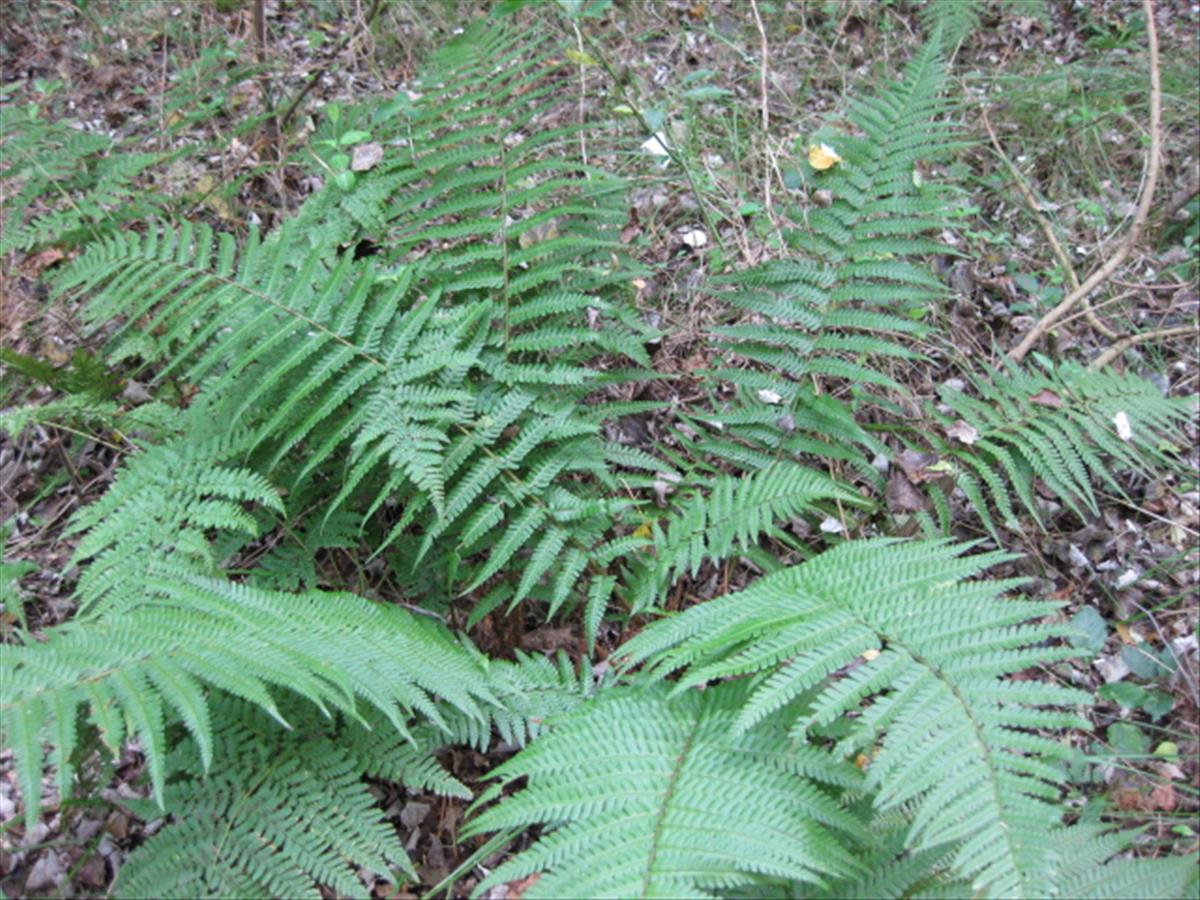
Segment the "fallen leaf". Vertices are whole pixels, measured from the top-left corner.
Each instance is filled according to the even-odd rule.
[[[1177,803],[1176,791],[1171,783],[1163,783],[1154,787],[1150,794],[1149,799],[1152,808],[1169,812],[1175,810]]]
[[[1127,811],[1147,811],[1152,808],[1149,799],[1133,788],[1124,788],[1115,792],[1114,797],[1118,808]]]
[[[885,495],[888,511],[894,515],[913,513],[926,508],[926,499],[902,472],[896,472],[889,478],[885,491]]]
[[[33,256],[29,261],[29,266],[35,274],[39,274],[47,268],[65,258],[65,254],[61,249],[55,248],[49,248]]]
[[[383,159],[383,150],[380,144],[372,142],[355,146],[350,166],[351,170],[355,172],[369,171]]]
[[[975,444],[979,438],[979,434],[977,430],[963,420],[959,420],[945,430],[947,437],[957,440],[964,444],[969,446]]]
[[[575,631],[568,627],[559,627],[543,626],[523,635],[520,640],[521,647],[526,650],[536,651],[550,654],[562,649],[573,648],[579,643]]]
[[[823,533],[834,534],[839,534],[844,533],[845,529],[841,522],[836,518],[831,516],[824,519],[820,524],[819,528]]]
[[[26,880],[25,890],[30,893],[45,891],[59,887],[67,879],[67,871],[62,857],[56,851],[47,851],[35,862]]]
[[[838,163],[842,162],[840,155],[827,144],[822,143],[809,146],[808,159],[810,165],[819,171],[828,170]]]
[[[1055,409],[1062,408],[1063,402],[1057,393],[1048,389],[1043,389],[1031,396],[1029,400],[1032,404],[1044,406]]]
[[[595,58],[585,52],[574,49],[567,49],[564,53],[567,59],[582,67],[593,66],[598,64]]]
[[[527,890],[537,883],[541,876],[541,873],[535,873],[524,878],[507,883],[506,887],[508,892],[505,895],[506,900],[519,900]]]
[[[642,143],[641,149],[652,156],[661,157],[669,157],[670,155],[665,134],[660,131]]]
[[[694,249],[698,249],[707,245],[708,241],[708,237],[706,233],[700,229],[694,228],[684,232],[682,236],[682,240],[685,245]]]
[[[904,472],[908,479],[916,485],[930,478],[926,470],[938,460],[937,456],[906,448],[898,453],[894,461]]]

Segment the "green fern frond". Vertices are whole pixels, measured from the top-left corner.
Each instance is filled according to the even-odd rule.
[[[118,897],[321,897],[320,887],[335,890],[341,896],[366,898],[370,893],[361,879],[365,872],[394,879],[393,869],[415,881],[417,876],[394,830],[385,823],[361,775],[383,777],[459,797],[470,796],[466,788],[440,770],[426,747],[415,748],[393,733],[385,738],[386,720],[376,720],[377,730],[370,731],[320,718],[311,710],[292,704],[284,708],[296,731],[286,731],[257,707],[221,696],[212,703],[215,738],[210,767],[194,741],[185,741],[170,755],[163,804],[170,821],[126,859],[114,888]],[[146,803],[130,805],[147,818],[162,814]]]
[[[793,879],[818,885],[855,867],[842,842],[865,836],[857,821],[838,805],[837,789],[856,788],[861,780],[857,770],[815,749],[793,746],[782,727],[730,737],[730,728],[746,695],[742,684],[724,684],[701,693],[693,690],[668,701],[665,689],[612,689],[553,722],[551,728],[517,756],[492,772],[498,781],[478,799],[476,809],[497,798],[516,780],[527,778],[526,787],[476,816],[466,834],[539,825],[553,828],[531,847],[499,867],[475,889],[477,896],[493,885],[542,872],[525,894],[530,897],[586,896],[591,897],[710,896],[713,888],[732,889],[769,879]]]
[[[1038,876],[1046,836],[1058,823],[1057,794],[1062,771],[1052,764],[1070,751],[1032,729],[1087,726],[1078,716],[1058,709],[1088,702],[1087,694],[1044,682],[1010,680],[1013,673],[1071,655],[1071,651],[1045,643],[1066,633],[1062,626],[1023,624],[1053,614],[1056,604],[999,599],[1014,583],[964,580],[1005,558],[1002,554],[962,555],[966,548],[942,542],[913,543],[850,542],[805,563],[759,580],[747,590],[715,600],[648,628],[622,648],[628,664],[645,662],[658,677],[683,669],[674,694],[723,678],[753,675],[753,688],[733,723],[734,734],[744,734],[794,702],[805,703],[792,731],[799,738],[839,722],[843,730],[835,756],[862,752],[870,758],[866,780],[880,810],[903,809],[911,813],[907,845],[913,852],[954,845],[953,871],[980,890],[1000,895],[1029,894]]]
[[[146,756],[155,796],[161,804],[166,780],[166,721],[180,719],[195,740],[202,764],[211,765],[215,738],[205,687],[217,688],[258,706],[287,726],[271,688],[292,692],[328,715],[335,710],[360,719],[358,701],[378,711],[399,732],[406,733],[405,717],[418,710],[435,724],[443,721],[435,696],[469,716],[482,718],[479,701],[492,702],[481,666],[447,633],[430,620],[346,594],[270,592],[197,576],[186,570],[159,570],[144,576],[134,590],[153,592],[153,605],[138,597],[112,617],[69,623],[54,630],[45,643],[0,646],[0,659],[6,672],[0,702],[8,744],[14,748],[28,822],[37,821],[45,742],[50,744],[61,795],[71,792],[76,709],[84,704],[109,751],[119,754],[125,735],[137,735]]]
[[[944,436],[931,432],[933,449],[953,464],[955,477],[989,529],[995,533],[992,517],[983,497],[989,497],[1007,526],[1018,529],[1010,497],[1010,489],[1039,524],[1043,521],[1037,497],[1039,483],[1081,517],[1100,514],[1093,483],[1100,482],[1119,496],[1125,492],[1115,475],[1117,468],[1143,472],[1150,463],[1169,468],[1175,465],[1169,449],[1186,440],[1178,433],[1185,422],[1197,416],[1196,398],[1167,398],[1148,380],[1109,371],[1093,372],[1073,363],[997,370],[984,367],[985,377],[971,378],[974,394],[947,387],[939,389],[942,406],[927,405],[927,414],[940,425]]]
[[[18,250],[28,251],[51,243],[70,246],[86,243],[112,232],[128,222],[160,213],[164,202],[155,193],[136,190],[135,179],[148,168],[165,160],[165,154],[123,152],[109,137],[35,117],[27,118],[13,109],[0,124],[0,145],[5,165],[0,175],[19,186],[9,207],[23,217],[32,209],[44,210],[29,220],[11,219],[0,236],[0,254]]]
[[[924,0],[919,12],[923,28],[930,36],[940,32],[945,45],[955,52],[979,27],[986,5],[986,0]],[[1047,0],[1000,0],[995,5],[1009,13],[1038,19],[1045,26],[1050,24]]]
[[[979,26],[984,0],[925,0],[920,9],[920,18],[923,27],[928,34],[940,33],[944,43],[952,52],[956,52],[958,48]]]
[[[484,708],[490,720],[484,721],[460,714],[446,715],[455,742],[466,743],[482,751],[492,746],[494,738],[514,747],[523,747],[540,736],[553,718],[575,709],[611,684],[607,666],[591,666],[585,658],[575,665],[562,650],[554,656],[517,652],[514,661],[495,659],[487,661],[489,690],[497,702]]]
[[[859,458],[872,443],[853,427],[853,407],[868,400],[838,401],[842,423],[832,430],[807,420],[814,407],[830,405],[810,383],[817,378],[860,387],[873,384],[899,391],[900,387],[875,361],[902,361],[920,357],[912,345],[928,331],[919,318],[947,295],[945,286],[910,258],[946,250],[931,237],[948,226],[953,202],[946,186],[926,182],[920,174],[922,166],[945,157],[962,143],[955,127],[943,120],[949,105],[941,95],[943,75],[935,43],[915,55],[900,82],[886,87],[874,98],[850,102],[846,117],[859,135],[823,130],[812,141],[832,145],[842,160],[827,171],[818,171],[801,163],[802,175],[811,196],[824,198],[793,213],[804,225],[785,234],[797,258],[766,262],[743,272],[715,279],[729,303],[744,314],[741,321],[714,329],[727,361],[710,372],[711,377],[738,387],[742,405],[787,426],[734,430],[737,439],[796,454],[813,452],[828,444],[838,444],[842,456]]]
[[[1053,835],[1047,855],[1046,882],[1056,896],[1087,898],[1091,900],[1117,900],[1128,897],[1185,897],[1195,893],[1200,877],[1196,855],[1161,858],[1129,857],[1128,848],[1137,835],[1136,831],[1104,831],[1097,825],[1076,824],[1059,830]]]
[[[653,522],[650,531],[652,559],[640,566],[631,590],[634,614],[658,603],[671,584],[685,573],[695,576],[704,562],[718,562],[738,553],[749,553],[763,537],[784,537],[777,523],[823,511],[820,504],[838,501],[858,508],[871,505],[861,495],[824,474],[797,464],[778,462],[743,477],[719,476],[705,491],[690,493],[664,523]]]
[[[242,505],[251,502],[281,514],[284,505],[270,482],[248,469],[227,467],[214,462],[230,455],[238,440],[199,442],[192,438],[150,448],[129,458],[100,500],[79,510],[69,526],[68,533],[86,532],[74,550],[71,565],[91,560],[82,573],[77,587],[82,612],[89,613],[115,602],[113,594],[123,602],[144,602],[135,589],[136,573],[148,573],[165,563],[207,574],[215,573],[219,560],[214,557],[209,533],[213,530],[239,533],[253,538],[258,532],[258,524]]]

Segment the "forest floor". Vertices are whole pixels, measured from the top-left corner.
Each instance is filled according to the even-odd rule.
[[[232,230],[271,226],[312,192],[311,167],[293,164],[320,109],[406,89],[428,53],[489,4],[472,2],[265,2],[265,33],[257,39],[252,2],[8,1],[0,31],[0,99],[5,117],[34,114],[65,120],[155,153],[202,145],[213,149],[146,170],[142,189],[169,194],[184,213]],[[668,334],[654,355],[656,370],[684,376],[708,363],[705,331],[717,308],[702,288],[707,276],[768,257],[788,188],[778,181],[778,159],[793,155],[844,96],[896,73],[922,41],[915,5],[842,0],[803,4],[794,0],[662,0],[617,5],[579,24],[588,41],[561,21],[564,54],[589,63],[561,87],[590,109],[605,82],[630,95],[679,149],[688,173],[649,158],[640,137],[629,137],[630,249],[659,274],[636,285],[642,312]],[[1050,0],[1045,17],[991,4],[952,62],[960,118],[971,140],[957,172],[975,207],[939,264],[955,300],[939,313],[940,342],[924,347],[926,362],[893,374],[918,398],[954,377],[953,354],[994,361],[1062,297],[1072,277],[1084,278],[1118,247],[1139,200],[1147,152],[1146,28],[1131,0]],[[1139,482],[1133,497],[1106,496],[1102,515],[1086,522],[1065,511],[1012,548],[1033,558],[1038,593],[1068,602],[1071,617],[1090,637],[1079,683],[1099,691],[1092,732],[1077,737],[1093,763],[1077,772],[1074,800],[1144,824],[1153,847],[1189,853],[1200,839],[1200,699],[1197,637],[1200,495],[1192,430],[1192,476]],[[1092,299],[1096,320],[1078,315],[1055,329],[1039,350],[1089,360],[1128,334],[1194,324],[1200,307],[1200,168],[1199,7],[1188,0],[1159,0],[1164,142],[1157,192],[1143,238]],[[73,538],[64,529],[74,510],[102,495],[122,457],[101,440],[40,425],[15,438],[0,433],[0,590],[8,590],[0,631],[15,622],[12,600],[19,591],[32,629],[58,624],[71,616]],[[140,761],[132,746],[99,797],[66,810],[49,803],[37,828],[24,832],[8,755],[0,755],[0,887],[8,897],[102,895],[147,827],[106,802],[139,789]],[[44,275],[71,252],[68,246],[41,245],[0,258],[0,345],[66,373],[99,348],[84,337],[70,306],[48,301]],[[415,896],[449,876],[467,853],[454,845],[463,805],[379,786],[379,795],[404,836],[425,882],[392,896]],[[1116,362],[1178,396],[1200,391],[1195,331],[1136,344]],[[14,229],[40,210],[13,207],[18,190],[0,157],[0,226]],[[578,630],[570,623],[521,635],[525,650],[574,649]],[[0,392],[0,407],[56,396],[9,368]],[[692,388],[683,376],[654,398],[686,409]],[[491,761],[466,751],[453,768],[466,781],[486,770]],[[1032,208],[996,148],[1001,148],[1037,198]],[[465,895],[479,878],[474,869],[459,876],[453,894]],[[120,396],[135,404],[146,387],[129,380]],[[1043,223],[1066,251],[1073,273],[1056,256]],[[337,560],[329,561],[328,584],[341,587]],[[283,141],[261,119],[270,110]],[[520,897],[519,883],[493,896]]]

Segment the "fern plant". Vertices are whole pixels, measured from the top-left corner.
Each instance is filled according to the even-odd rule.
[[[983,0],[925,0],[920,9],[921,22],[929,33],[940,33],[945,44],[956,52],[977,29],[988,4]],[[1007,12],[1039,19],[1045,25],[1050,22],[1047,0],[999,0],[993,5]]]
[[[1058,605],[1001,598],[1015,582],[967,580],[1005,558],[999,554],[965,555],[961,544],[852,542],[648,628],[620,648],[625,668],[641,664],[658,688],[638,681],[562,718],[549,734],[494,772],[500,783],[478,802],[492,800],[512,779],[529,778],[525,789],[478,815],[473,831],[542,824],[552,830],[479,886],[541,872],[532,895],[554,896],[574,886],[590,896],[706,895],[769,879],[773,889],[842,896],[860,876],[849,852],[871,857],[870,834],[902,824],[903,839],[873,861],[873,888],[956,885],[987,896],[1040,896],[1050,872],[1082,887],[1080,871],[1058,845],[1074,832],[1062,830],[1058,795],[1070,749],[1041,731],[1086,726],[1073,710],[1090,699],[1083,691],[1011,676],[1067,657],[1074,651],[1054,643],[1070,630],[1046,621]],[[1136,890],[1168,882],[1178,890],[1191,875],[1190,863],[1175,860],[1169,871],[1137,867]],[[1097,866],[1123,846],[1120,839],[1102,844],[1090,859]],[[804,782],[810,778],[837,788],[831,796]],[[1091,884],[1114,890],[1121,879],[1094,878]]]
[[[416,874],[393,829],[384,822],[362,778],[364,774],[460,798],[470,798],[470,791],[439,768],[429,755],[432,732],[425,732],[415,746],[396,734],[382,717],[368,716],[363,725],[317,716],[312,707],[284,706],[293,730],[285,731],[258,707],[225,696],[212,709],[214,747],[202,750],[194,739],[183,740],[168,756],[164,806],[171,820],[153,839],[131,854],[121,869],[115,892],[121,897],[320,897],[319,885],[351,898],[370,896],[361,876],[367,873],[394,880],[393,869],[402,877],[416,879]],[[130,810],[149,818],[163,815],[152,803],[129,801]]]
[[[47,642],[0,646],[0,662],[6,674],[0,696],[6,731],[16,757],[27,823],[37,821],[44,760],[43,743],[49,741],[60,796],[69,797],[73,784],[72,755],[80,738],[76,711],[82,706],[109,752],[119,754],[127,734],[138,738],[144,750],[155,800],[162,806],[167,777],[167,722],[181,722],[194,740],[201,765],[207,770],[214,757],[214,729],[206,692],[214,688],[260,707],[284,728],[290,727],[270,688],[290,692],[329,716],[335,711],[360,720],[359,702],[374,709],[401,734],[407,733],[406,718],[416,710],[433,723],[443,722],[434,695],[476,719],[483,716],[479,703],[492,700],[482,666],[436,623],[394,607],[385,607],[348,594],[289,594],[264,591],[165,567],[127,587],[136,595],[129,603],[115,603],[115,614],[61,625]]]
[[[203,226],[116,235],[95,244],[61,276],[60,291],[91,294],[88,314],[97,324],[121,317],[127,325],[115,338],[114,357],[169,361],[156,375],[201,385],[202,399],[220,416],[250,433],[247,460],[266,476],[283,478],[290,493],[316,497],[312,485],[338,482],[325,514],[352,509],[382,554],[407,533],[423,537],[399,552],[408,571],[431,567],[446,574],[450,594],[483,587],[521,554],[531,560],[523,578],[512,586],[510,605],[538,592],[551,612],[583,596],[602,611],[614,581],[603,572],[616,519],[628,503],[605,495],[615,485],[599,426],[609,411],[575,402],[604,381],[587,361],[616,353],[645,365],[644,332],[620,296],[632,271],[613,256],[621,213],[616,181],[602,173],[543,156],[576,129],[526,137],[524,129],[556,104],[542,70],[548,56],[495,29],[472,33],[477,42],[447,53],[441,76],[450,82],[411,108],[381,111],[375,128],[397,134],[407,147],[346,193],[332,184],[284,227],[263,240],[253,233],[241,247]],[[328,241],[351,238],[360,225],[394,232],[381,259],[333,258]],[[526,240],[527,235],[550,224],[557,236]],[[327,230],[307,226],[319,214]],[[446,124],[449,93],[456,111]]]
[[[940,95],[943,76],[935,41],[911,61],[902,80],[869,99],[849,102],[848,120],[858,135],[823,128],[812,137],[813,144],[829,146],[840,159],[829,169],[803,172],[811,202],[793,213],[800,225],[785,235],[797,258],[766,263],[718,280],[730,305],[744,313],[743,321],[715,329],[730,362],[713,370],[711,377],[737,385],[742,403],[730,410],[717,410],[711,419],[721,427],[719,436],[701,442],[698,449],[723,456],[742,466],[782,453],[841,458],[856,464],[863,477],[875,477],[862,455],[882,452],[884,446],[854,419],[854,406],[825,395],[815,383],[830,379],[856,386],[880,385],[899,390],[895,380],[882,372],[877,360],[907,361],[920,355],[910,345],[928,330],[918,320],[929,306],[945,296],[945,286],[916,261],[921,255],[945,250],[931,235],[947,226],[949,195],[945,186],[923,180],[920,167],[944,158],[961,143],[954,125],[945,119],[947,105]]]
[[[848,837],[866,839],[861,824],[837,804],[835,789],[856,788],[862,777],[854,767],[817,751],[791,748],[784,729],[731,736],[730,729],[746,697],[743,685],[730,684],[668,702],[664,688],[613,689],[569,717],[518,756],[492,772],[498,783],[481,795],[478,804],[494,799],[514,780],[529,778],[522,791],[476,817],[468,832],[545,823],[557,826],[528,851],[498,868],[476,888],[481,892],[492,885],[545,871],[528,896],[694,896],[700,887],[731,889],[782,877],[815,883],[853,871],[854,862],[843,846]]]
[[[385,154],[372,170],[326,183],[280,228],[237,236],[199,223],[156,221],[95,234],[54,279],[107,341],[110,362],[148,375],[152,391],[186,397],[186,410],[157,406],[105,497],[76,516],[79,615],[69,623],[0,647],[0,705],[29,825],[37,819],[45,766],[68,798],[94,747],[113,755],[135,739],[145,761],[147,798],[129,807],[166,824],[132,854],[114,889],[129,896],[368,894],[363,874],[413,880],[413,867],[361,781],[364,775],[462,799],[470,792],[432,757],[450,744],[520,751],[493,771],[465,834],[497,833],[479,852],[535,827],[534,842],[492,871],[476,892],[532,875],[530,896],[1184,895],[1195,862],[1120,859],[1132,836],[1064,818],[1066,730],[1080,728],[1088,694],[1044,677],[1073,652],[1057,604],[1009,597],[1019,582],[978,577],[1011,557],[944,541],[848,540],[824,552],[793,523],[816,516],[873,530],[879,475],[869,461],[901,440],[933,448],[989,528],[1046,489],[1082,513],[1096,510],[1093,479],[1119,486],[1115,468],[1164,463],[1161,445],[1190,413],[1131,379],[1091,375],[1069,367],[991,372],[921,412],[922,442],[877,392],[900,388],[886,367],[917,362],[922,318],[945,294],[922,262],[953,215],[951,191],[923,174],[961,143],[947,115],[936,45],[918,54],[899,83],[850,106],[850,130],[817,133],[839,160],[804,173],[809,198],[785,236],[791,257],[717,281],[732,310],[716,334],[723,357],[708,379],[737,389],[678,417],[682,449],[655,453],[605,440],[605,421],[651,405],[608,401],[606,389],[648,374],[647,337],[626,286],[638,272],[618,238],[626,214],[621,181],[573,157],[579,136],[604,139],[557,90],[562,41],[547,32],[476,23],[432,60],[429,73],[400,97],[324,115],[312,147],[336,147],[348,128],[369,132]],[[469,629],[504,608],[522,624],[577,610],[589,654],[606,616],[634,633],[606,659],[490,658],[435,618],[462,623]],[[746,588],[668,615],[672,588],[710,565],[747,560]],[[373,598],[319,587],[342,578],[324,554],[335,550],[378,577]],[[370,234],[379,252],[360,259],[348,249]]]
[[[993,537],[998,537],[990,508],[994,506],[1009,529],[1020,528],[1011,498],[1013,492],[1039,526],[1043,520],[1036,488],[1039,483],[1081,517],[1100,515],[1092,482],[1102,482],[1120,497],[1126,492],[1115,476],[1114,464],[1126,470],[1145,471],[1150,465],[1166,471],[1178,465],[1169,450],[1175,432],[1195,414],[1194,399],[1166,397],[1150,382],[1109,372],[1093,372],[1075,364],[1043,365],[1042,370],[989,370],[971,379],[975,394],[944,386],[939,392],[941,405],[927,404],[926,414],[943,432],[931,431],[932,449],[946,460],[929,464],[949,471],[955,486],[962,490]]]

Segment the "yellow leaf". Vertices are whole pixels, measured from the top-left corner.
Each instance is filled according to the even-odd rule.
[[[825,143],[811,145],[809,149],[808,160],[812,167],[820,171],[829,169],[838,163],[842,162],[840,155],[832,148]]]
[[[862,655],[865,660],[869,662],[872,661],[880,656],[880,651],[872,648],[864,651]]]
[[[1135,645],[1142,642],[1142,637],[1135,632],[1126,624],[1118,622],[1115,626],[1118,635],[1122,642],[1128,645]]]
[[[594,66],[598,64],[592,56],[585,52],[568,48],[564,53],[567,59],[581,66]]]
[[[633,536],[639,538],[647,538],[651,537],[652,531],[651,523],[646,522],[636,528],[633,532]]]
[[[856,767],[863,771],[867,769],[870,763],[870,757],[863,753],[859,753],[854,760]]]

